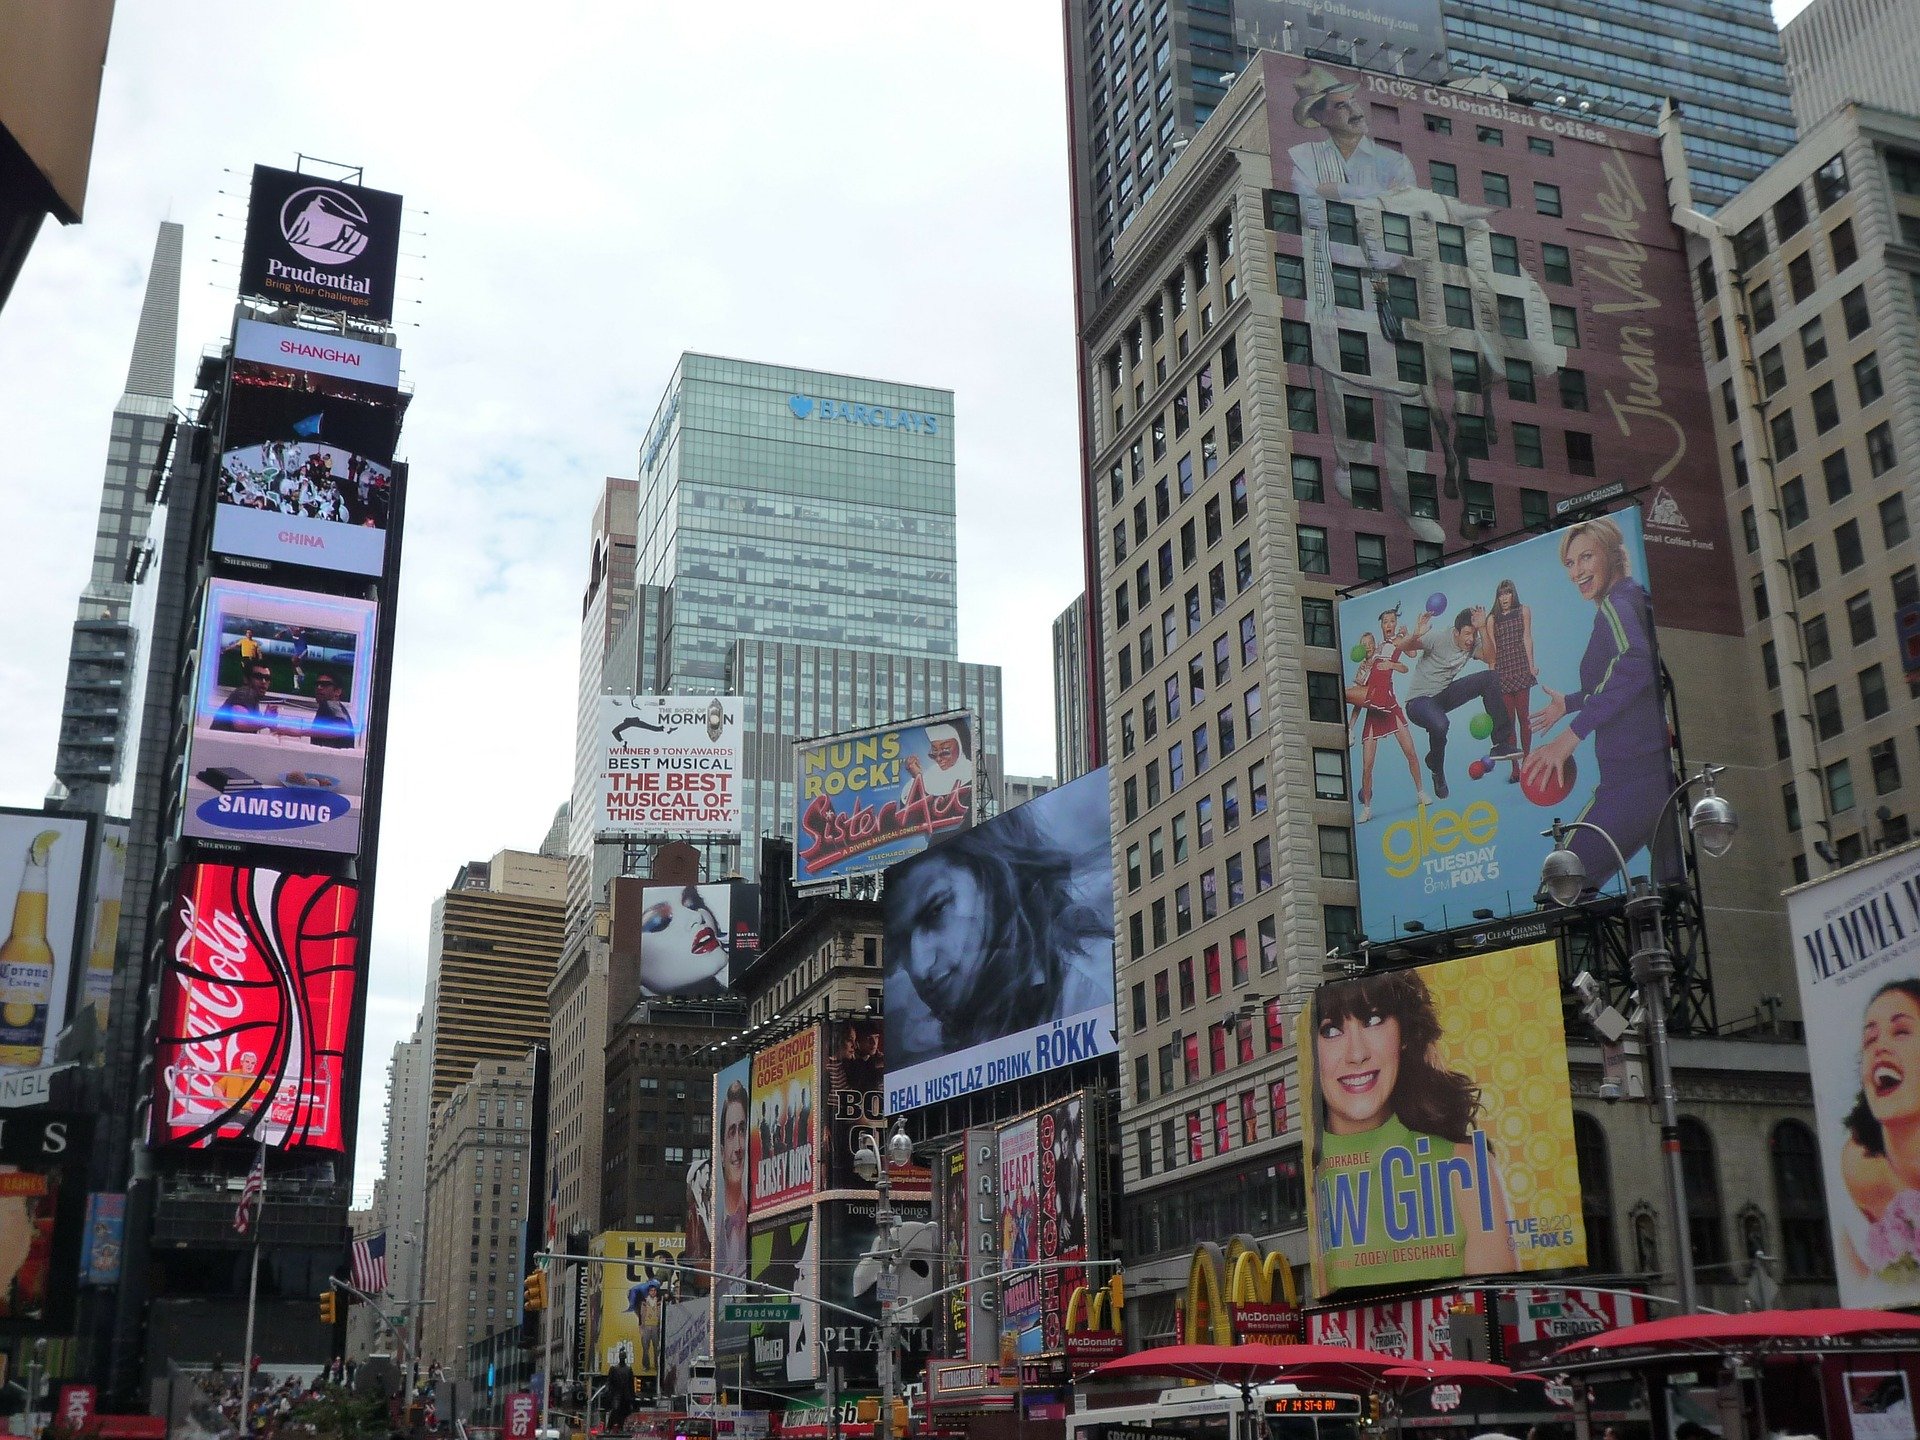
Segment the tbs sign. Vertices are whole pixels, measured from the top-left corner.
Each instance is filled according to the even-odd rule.
[[[239,292],[274,301],[342,312],[371,323],[387,323],[392,319],[402,203],[399,195],[258,165],[253,174]]]
[[[906,431],[934,437],[940,434],[940,417],[933,414],[796,394],[788,398],[787,405],[797,420],[839,421],[875,428]]]

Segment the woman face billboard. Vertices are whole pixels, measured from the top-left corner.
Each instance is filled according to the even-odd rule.
[[[1842,1303],[1851,1306],[1920,1305],[1920,846],[1911,845],[1787,893],[1806,1032],[1816,1118]]]
[[[1409,920],[1434,930],[1470,925],[1483,909],[1502,917],[1533,908],[1541,867],[1554,842],[1542,834],[1555,819],[1582,820],[1606,833],[1574,828],[1566,837],[1596,889],[1617,881],[1616,844],[1632,871],[1661,877],[1677,878],[1677,826],[1664,808],[1672,772],[1639,512],[1628,508],[1343,600],[1339,616],[1349,669],[1345,688],[1359,879],[1366,932],[1380,941],[1398,936]]]
[[[1550,942],[1323,985],[1302,1017],[1301,1052],[1314,1059],[1304,1126],[1311,1169],[1309,1200],[1315,1288],[1322,1295],[1348,1287],[1411,1283],[1582,1266],[1586,1257],[1555,946]]]

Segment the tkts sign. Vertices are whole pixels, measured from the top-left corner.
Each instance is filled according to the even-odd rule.
[[[402,202],[398,195],[258,165],[253,175],[239,293],[342,312],[368,322],[385,323],[392,319]]]
[[[172,911],[169,959],[163,973],[155,1061],[154,1144],[201,1146],[220,1140],[259,1140],[280,1148],[342,1149],[344,1059],[357,982],[357,886],[327,877],[221,864],[189,865]]]

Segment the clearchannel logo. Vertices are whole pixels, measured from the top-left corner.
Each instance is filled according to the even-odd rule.
[[[932,414],[794,394],[788,398],[787,404],[794,417],[800,420],[839,421],[871,427],[906,431],[934,437],[940,434],[940,417]]]

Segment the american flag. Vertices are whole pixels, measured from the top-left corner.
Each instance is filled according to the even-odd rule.
[[[263,1142],[257,1153],[255,1161],[245,1180],[233,1222],[235,1230],[242,1235],[248,1234],[264,1199],[264,1167],[266,1147]]]
[[[373,1235],[354,1239],[352,1243],[352,1274],[355,1287],[370,1295],[379,1295],[388,1288],[388,1271],[386,1251],[386,1235],[383,1231]]]

